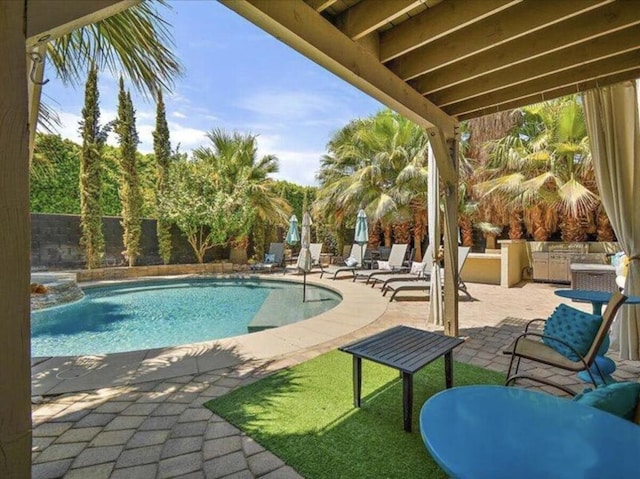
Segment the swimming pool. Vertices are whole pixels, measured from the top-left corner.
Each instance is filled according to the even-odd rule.
[[[249,279],[228,279],[191,278],[183,280],[130,282],[111,286],[85,288],[85,298],[77,302],[32,312],[31,343],[32,356],[59,356],[101,354],[164,347],[216,339],[244,334],[251,330],[257,330],[291,323],[312,317],[335,307],[341,300],[340,295],[328,289],[310,285],[306,287],[306,301],[302,303],[302,284],[293,282]]]

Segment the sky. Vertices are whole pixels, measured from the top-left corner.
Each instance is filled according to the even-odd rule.
[[[383,105],[287,46],[216,1],[181,0],[172,2],[172,10],[162,8],[164,18],[172,24],[176,54],[185,67],[184,77],[177,79],[172,95],[164,95],[173,149],[180,143],[180,151],[189,152],[196,147],[207,144],[205,133],[215,128],[257,135],[260,155],[271,154],[278,156],[280,171],[273,177],[304,185],[313,185],[327,143],[333,134],[353,119],[369,116],[381,109]],[[44,76],[50,80],[43,88],[43,100],[58,113],[62,124],[57,131],[64,137],[80,142],[78,128],[85,87],[64,86],[48,68]],[[152,152],[152,133],[155,123],[155,105],[132,91],[140,140],[139,151],[146,153]],[[99,77],[101,118],[105,123],[115,118],[118,86],[116,79],[106,72]],[[107,142],[117,145],[113,134]]]

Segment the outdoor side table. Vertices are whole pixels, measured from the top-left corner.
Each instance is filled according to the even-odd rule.
[[[492,386],[466,386],[449,389],[435,394],[424,403],[420,413],[420,431],[427,450],[450,478],[492,479],[513,478],[522,479],[565,479],[569,478],[592,479],[638,477],[638,452],[640,448],[640,427],[632,422],[596,408],[545,393],[516,387]]]
[[[452,350],[465,341],[457,338],[404,326],[397,326],[369,337],[339,348],[339,350],[353,355],[353,385],[354,407],[361,407],[361,399],[362,369],[361,364],[362,358],[370,360],[399,370],[403,380],[403,409],[404,431],[411,432],[413,397],[413,374],[421,369],[436,359],[444,355],[445,384],[447,388],[452,387],[453,366],[452,361]]]

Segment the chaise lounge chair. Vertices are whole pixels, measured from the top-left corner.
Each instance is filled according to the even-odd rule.
[[[350,265],[346,264],[343,266],[332,266],[322,270],[320,278],[325,273],[332,274],[334,281],[339,273],[350,272],[354,278],[356,271],[362,268],[362,262],[367,246],[366,244],[362,246],[356,243],[354,243],[351,248],[350,256],[347,260],[351,259],[354,260],[354,264]]]
[[[373,289],[377,284],[382,283],[382,290],[386,289],[386,285],[391,282],[398,281],[414,281],[422,279],[429,276],[430,272],[428,269],[429,259],[431,255],[431,247],[429,244],[421,262],[412,262],[410,268],[404,270],[376,274],[369,279]]]
[[[310,243],[309,248],[312,260],[312,269],[316,267],[320,268],[320,271],[323,273],[324,269],[320,261],[321,254],[323,243]],[[295,264],[289,265],[284,270],[283,274],[289,271],[298,271],[296,265],[298,258],[294,257],[289,260]]]
[[[270,243],[269,253],[265,254],[264,262],[258,263],[250,266],[250,269],[254,271],[272,271],[279,268],[283,267],[284,263],[284,243]]]
[[[369,284],[370,280],[377,275],[394,273],[407,272],[408,268],[404,267],[404,261],[408,245],[406,244],[394,244],[391,249],[388,258],[387,262],[378,261],[378,268],[369,270],[360,270],[355,272],[354,281],[357,279],[366,279],[365,284]],[[382,268],[380,267],[384,263],[386,263],[386,267]]]
[[[392,301],[400,291],[430,291],[430,275],[425,274],[422,279],[415,281],[400,281],[386,282],[382,291],[384,297],[388,291],[394,291],[389,300]],[[458,289],[470,297],[465,283],[460,278],[460,274],[470,250],[470,247],[458,247],[458,269],[457,273],[458,281]],[[442,269],[442,278],[444,278],[444,273]]]

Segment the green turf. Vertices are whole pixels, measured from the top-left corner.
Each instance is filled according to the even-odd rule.
[[[207,407],[244,431],[295,469],[307,479],[322,478],[332,479],[343,478],[445,478],[445,474],[431,458],[422,441],[418,427],[419,410],[426,399],[444,388],[444,375],[442,359],[426,367],[414,377],[413,433],[404,433],[402,423],[402,383],[396,370],[363,360],[363,408],[355,409],[352,403],[352,357],[345,353],[334,351],[273,375],[207,403]],[[454,385],[499,384],[505,380],[502,374],[457,362],[454,365]]]

